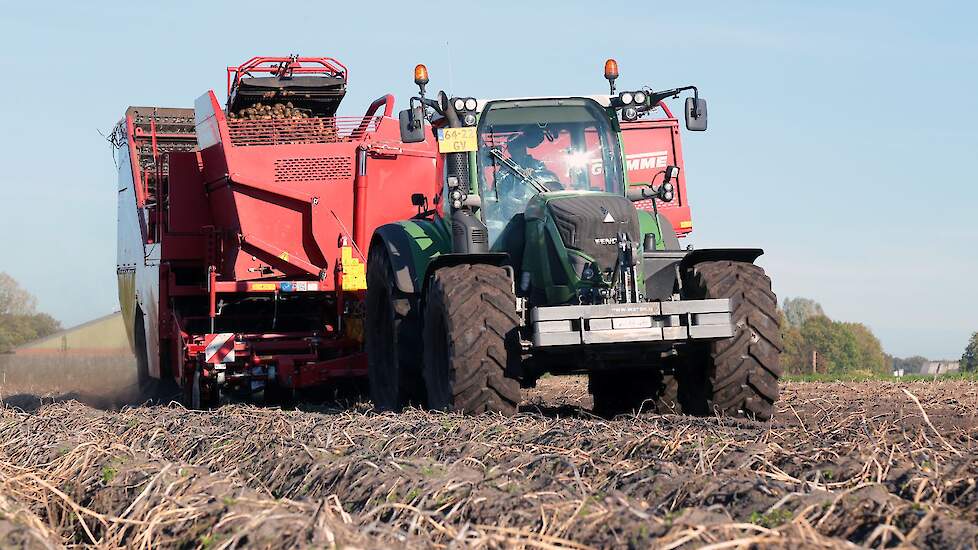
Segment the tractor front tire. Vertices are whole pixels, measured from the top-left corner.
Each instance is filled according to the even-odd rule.
[[[776,297],[771,288],[771,281],[762,268],[749,263],[733,261],[710,261],[697,264],[690,270],[685,284],[692,298],[704,299],[725,298],[730,300],[734,334],[730,338],[693,346],[686,358],[686,367],[680,371],[680,398],[685,412],[700,415],[718,414],[764,420],[771,419],[779,393],[778,381],[782,374],[779,357],[782,347]]]
[[[370,394],[375,408],[380,411],[398,411],[409,404],[423,402],[423,382],[421,376],[421,326],[416,297],[400,291],[396,285],[388,251],[383,244],[371,250],[368,260],[367,275],[366,317],[366,347],[368,354],[368,374]]]
[[[521,398],[519,376],[520,369],[519,320],[511,279],[503,268],[489,265],[467,264],[438,269],[432,277],[426,298],[424,325],[424,374],[429,408],[474,414],[492,412],[508,415],[515,414]]]

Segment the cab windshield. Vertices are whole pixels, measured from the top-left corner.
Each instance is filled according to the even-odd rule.
[[[622,177],[620,173],[620,149],[606,112],[593,100],[580,98],[563,99],[503,101],[489,103],[483,113],[479,125],[478,173],[483,214],[489,231],[490,243],[494,243],[513,217],[523,212],[529,199],[539,192],[574,190],[622,193]]]

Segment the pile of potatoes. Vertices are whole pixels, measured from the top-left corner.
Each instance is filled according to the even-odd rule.
[[[310,118],[311,114],[307,110],[295,108],[291,102],[284,103],[275,103],[271,105],[257,103],[252,106],[241,109],[236,113],[232,112],[228,114],[228,119],[261,120],[286,119],[297,119]]]

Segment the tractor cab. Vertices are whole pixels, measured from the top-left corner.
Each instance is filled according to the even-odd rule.
[[[538,193],[550,194],[566,192],[601,192],[622,195],[624,187],[620,149],[612,122],[603,108],[591,98],[567,98],[561,99],[506,100],[488,102],[482,112],[477,130],[478,141],[476,183],[481,201],[482,216],[488,230],[490,246],[494,245],[506,226],[518,215],[524,213],[531,198]]]

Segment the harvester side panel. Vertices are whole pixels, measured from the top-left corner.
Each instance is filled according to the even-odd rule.
[[[662,184],[662,176],[657,174],[670,164],[680,167],[674,200],[668,203],[658,202],[658,211],[670,221],[679,237],[692,232],[691,214],[686,191],[686,182],[678,120],[673,117],[656,120],[643,120],[621,123],[622,137],[626,162],[628,180],[632,183],[651,183],[654,177],[656,185]],[[652,211],[652,199],[635,203],[637,208]]]
[[[130,143],[122,143],[116,153],[119,170],[118,191],[117,260],[117,272],[120,306],[129,339],[135,354],[146,359],[150,376],[158,377],[160,372],[158,338],[159,333],[158,318],[159,274],[160,247],[158,243],[146,243],[146,211],[138,205],[138,184],[133,174]],[[136,331],[144,331],[145,338],[139,338],[143,346],[137,346]]]
[[[225,258],[219,269],[223,279],[241,281],[272,277],[323,278],[321,290],[331,290],[334,282],[324,274],[340,259],[340,238],[352,239],[354,166],[358,139],[340,139],[335,135],[335,119],[308,119],[301,121],[227,120],[212,91],[197,101],[198,139],[203,149],[211,212],[217,226],[225,231]],[[320,134],[310,133],[305,126],[290,134],[296,124],[308,124],[309,120],[320,127]]]
[[[363,174],[358,176],[356,185],[364,185],[357,197],[356,211],[361,212],[364,218],[363,226],[359,231],[363,235],[357,235],[357,244],[365,255],[372,236],[377,228],[395,220],[408,219],[418,213],[418,207],[412,205],[411,198],[414,193],[424,194],[429,209],[440,209],[444,203],[435,204],[435,197],[442,192],[441,180],[438,176],[437,145],[432,137],[426,136],[427,141],[408,145],[399,143],[397,120],[388,119],[375,136],[377,140],[367,144],[368,149],[362,160]],[[398,154],[391,154],[393,148]]]
[[[206,195],[203,173],[200,169],[198,159],[199,153],[192,152],[188,153],[173,153],[168,157],[169,179],[168,196],[165,226],[168,238],[183,234],[201,236],[204,227],[213,225]],[[163,254],[167,257],[172,257],[168,252],[165,246]]]

